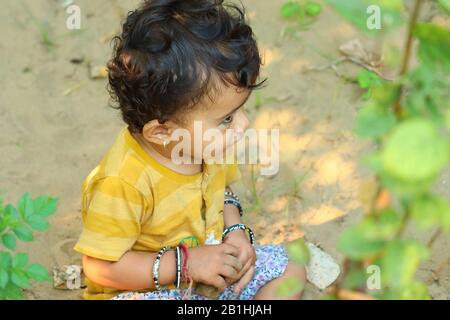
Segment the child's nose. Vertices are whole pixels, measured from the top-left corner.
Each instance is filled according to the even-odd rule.
[[[241,118],[240,125],[241,129],[244,131],[249,127],[249,120],[246,113],[242,110],[241,114]]]

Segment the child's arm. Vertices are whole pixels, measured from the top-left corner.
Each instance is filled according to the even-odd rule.
[[[94,282],[102,286],[114,288],[121,290],[135,290],[154,289],[154,284],[152,274],[153,264],[156,258],[156,253],[128,251],[116,262],[107,261],[85,256],[83,256],[83,269],[87,277]],[[218,245],[211,245],[189,249],[190,255],[189,262],[190,270],[190,274],[194,282],[198,282],[211,285],[221,290],[226,289],[226,283],[223,277],[230,278],[236,277],[241,270],[242,265],[236,257],[239,255],[239,250],[232,245],[226,243]],[[175,283],[175,255],[173,249],[162,255],[159,273],[159,282],[161,286]]]
[[[254,266],[256,259],[256,253],[248,238],[248,236],[244,230],[235,230],[225,238],[225,243],[228,243],[240,249],[239,259],[243,266],[240,272],[235,279],[226,279],[230,283],[238,282],[235,284],[234,291],[237,293],[245,287],[252,278],[254,273]],[[243,223],[238,208],[232,204],[226,204],[224,207],[224,226],[225,228],[235,224],[239,224]],[[227,186],[226,190],[232,192],[231,188]]]
[[[231,204],[225,204],[224,209],[224,226],[225,228],[235,224],[239,224],[243,223],[241,218],[240,216],[239,209],[235,206]],[[242,233],[245,235],[245,231],[241,230],[237,230],[233,232],[237,232]],[[232,192],[231,188],[227,186],[225,189],[228,191]]]
[[[96,283],[106,287],[115,288],[121,290],[133,290],[154,289],[154,284],[152,274],[153,264],[156,258],[157,253],[131,251],[127,251],[118,262],[114,262],[99,259],[83,255],[83,270],[86,276],[91,280]],[[175,252],[171,250],[162,255],[159,273],[159,281],[160,285],[166,285],[175,282]]]

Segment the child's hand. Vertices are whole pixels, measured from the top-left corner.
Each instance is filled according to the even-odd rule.
[[[242,264],[238,258],[240,253],[238,248],[230,244],[223,243],[218,245],[207,245],[190,249],[189,266],[190,264],[190,274],[194,282],[202,283],[216,287],[220,291],[226,290],[227,285],[226,278],[236,278],[241,271],[242,267]]]
[[[239,249],[239,253],[238,258],[241,263],[244,266],[235,278],[229,277],[226,280],[228,285],[232,284],[236,282],[234,289],[235,293],[239,294],[241,290],[245,287],[252,278],[254,273],[254,266],[256,259],[256,253],[253,246],[252,246],[246,233],[242,230],[237,230],[228,234],[225,238],[224,243],[233,245]]]

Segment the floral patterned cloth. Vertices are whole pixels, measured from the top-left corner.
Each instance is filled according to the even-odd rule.
[[[281,276],[284,272],[288,263],[288,257],[284,248],[282,245],[256,245],[255,248],[257,259],[255,265],[255,272],[253,278],[241,292],[238,297],[233,291],[234,284],[219,294],[218,300],[252,300],[260,288],[270,281]],[[146,292],[127,292],[118,295],[111,300],[182,300],[186,293],[186,289],[175,289],[173,290],[166,290]],[[208,300],[212,298],[196,294],[191,294],[188,299],[193,300]]]

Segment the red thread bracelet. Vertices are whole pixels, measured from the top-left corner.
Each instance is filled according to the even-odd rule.
[[[191,280],[191,278],[189,274],[188,265],[189,253],[188,249],[185,245],[181,243],[179,246],[181,249],[183,253],[183,260],[181,276],[182,281],[185,281],[189,283]]]

